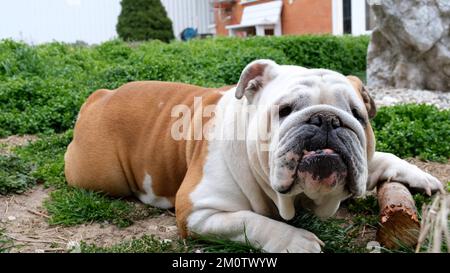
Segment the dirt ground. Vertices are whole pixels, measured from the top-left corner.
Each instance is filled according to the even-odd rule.
[[[22,146],[34,141],[38,139],[38,137],[34,135],[28,135],[20,136],[15,135],[5,138],[0,138],[0,155],[7,155],[11,153],[11,149],[17,146]]]
[[[420,160],[416,158],[408,158],[407,161],[417,166],[421,169],[431,174],[437,178],[442,182],[445,184],[450,181],[450,159],[447,163],[425,162]]]
[[[134,222],[134,224],[126,228],[119,228],[111,224],[102,224],[98,223],[86,224],[70,227],[50,226],[47,222],[46,210],[42,208],[42,203],[49,195],[50,190],[39,185],[23,194],[7,196],[0,196],[0,227],[5,230],[4,234],[14,241],[15,246],[11,252],[52,252],[65,251],[76,242],[83,241],[87,243],[93,243],[99,246],[109,246],[147,234],[147,235],[154,234],[162,240],[167,239],[172,240],[177,238],[177,231],[175,219],[170,212],[165,212],[158,216]]]
[[[178,238],[174,214],[168,211],[157,216],[138,221],[126,228],[119,228],[114,225],[106,223],[102,224],[98,223],[85,224],[71,227],[50,226],[47,221],[48,216],[42,206],[44,200],[49,197],[50,190],[45,188],[41,184],[20,195],[0,196],[0,230],[4,229],[4,235],[14,241],[14,246],[10,252],[65,252],[78,242],[94,243],[98,246],[108,246],[141,236],[145,234],[149,235],[153,234],[163,240],[174,240]],[[412,158],[407,160],[432,174],[445,183],[450,180],[450,161],[445,164],[430,162],[425,162]],[[12,136],[5,139],[0,139],[0,154],[8,154],[12,146],[23,145],[38,138],[34,136],[26,136],[22,137]],[[375,230],[368,227],[367,231],[363,230],[360,235],[362,240],[375,237]],[[337,217],[346,219],[349,215],[344,207],[337,212]]]

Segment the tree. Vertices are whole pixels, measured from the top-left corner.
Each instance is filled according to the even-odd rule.
[[[118,19],[118,23],[116,27],[119,37],[127,41],[142,41],[152,39],[158,39],[162,41],[167,42],[174,38],[171,20],[168,18],[166,10],[159,0],[122,0],[121,3],[122,9]]]

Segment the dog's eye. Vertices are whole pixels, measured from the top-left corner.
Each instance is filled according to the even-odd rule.
[[[281,106],[279,110],[279,117],[282,118],[283,118],[289,115],[292,111],[292,107],[288,105],[284,105],[286,106]]]
[[[364,123],[364,119],[356,108],[354,108],[351,110],[353,115],[359,122]]]

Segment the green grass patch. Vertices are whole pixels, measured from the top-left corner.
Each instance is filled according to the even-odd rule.
[[[372,195],[370,195],[363,197],[359,198],[346,200],[345,203],[347,206],[347,208],[350,213],[368,215],[375,215],[379,212],[379,208],[378,203],[376,196]]]
[[[65,188],[56,190],[50,194],[50,198],[44,202],[44,206],[47,210],[50,216],[49,223],[53,225],[59,225],[70,226],[84,223],[97,222],[111,223],[120,227],[126,227],[130,225],[135,221],[154,215],[159,214],[160,210],[149,207],[138,209],[136,204],[122,200],[110,198],[100,193],[80,189],[70,188]]]
[[[60,134],[41,135],[40,139],[26,146],[14,148],[14,155],[0,157],[0,194],[11,193],[20,193],[36,182],[43,182],[45,186],[57,189],[51,193],[49,199],[45,201],[44,206],[50,215],[49,224],[58,225],[70,226],[84,223],[97,222],[106,222],[114,224],[120,227],[127,227],[137,220],[161,213],[159,209],[148,207],[142,208],[131,202],[110,198],[103,194],[86,190],[72,188],[67,185],[64,173],[64,153],[73,136],[73,129]]]
[[[430,204],[432,200],[432,197],[425,195],[421,193],[417,193],[413,195],[413,199],[415,203],[416,207],[418,211],[419,221],[421,218],[422,214],[422,210],[424,206]]]
[[[93,244],[88,244],[82,241],[80,245],[82,253],[162,253],[160,252],[169,253],[179,253],[186,252],[190,249],[180,242],[178,241],[168,241],[160,240],[154,236],[143,235],[143,236],[137,239],[130,240],[108,247],[100,247]]]
[[[222,86],[236,83],[243,68],[254,59],[269,58],[283,64],[293,64],[309,67],[329,68],[349,75],[353,71],[364,71],[366,66],[366,53],[369,40],[368,36],[354,37],[350,36],[314,35],[299,36],[280,37],[226,38],[197,40],[189,42],[175,42],[167,44],[156,41],[130,44],[117,40],[108,42],[95,46],[84,46],[77,44],[52,43],[33,46],[9,40],[0,40],[0,117],[0,136],[16,134],[61,133],[73,127],[79,108],[89,94],[100,88],[115,88],[129,81],[144,80],[174,81],[209,86]]]
[[[162,252],[167,253],[182,253],[200,251],[210,253],[262,253],[261,249],[251,245],[248,241],[244,243],[236,242],[216,236],[196,236],[196,238],[190,238],[186,240],[161,240],[152,235],[143,235],[142,237],[130,240],[114,245],[107,247],[101,247],[83,242],[80,245],[82,253],[158,253]]]
[[[417,156],[422,159],[434,161],[445,162],[450,158],[450,109],[440,110],[434,106],[422,104],[405,104],[389,107],[381,107],[372,123],[377,141],[377,151],[389,152],[403,158]]]
[[[0,195],[4,195],[12,193],[22,193],[27,189],[35,184],[35,178],[30,175],[33,168],[32,163],[24,160],[14,155],[0,155]]]
[[[10,250],[14,245],[13,241],[11,239],[4,235],[4,230],[2,229],[0,229],[0,253],[6,253],[10,251]]]
[[[45,186],[52,186],[58,188],[65,187],[67,186],[64,174],[64,156],[66,149],[72,138],[73,134],[73,130],[69,130],[60,134],[42,135],[40,139],[32,143],[25,146],[15,148],[14,153],[23,161],[34,165],[34,169],[29,174],[39,182],[43,182]]]
[[[244,230],[245,242],[237,242],[224,238],[220,236],[208,235],[197,235],[193,238],[189,239],[188,242],[196,248],[200,249],[204,252],[221,253],[262,253],[263,251],[261,247],[256,245],[252,245],[248,239]]]
[[[326,245],[321,249],[326,253],[347,253],[362,252],[362,249],[354,244],[354,238],[355,229],[353,225],[342,219],[331,218],[323,221],[311,213],[304,211],[300,211],[293,220],[289,221],[288,223],[296,227],[307,230],[313,233],[323,241]]]

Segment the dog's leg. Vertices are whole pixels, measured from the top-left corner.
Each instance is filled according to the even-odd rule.
[[[176,196],[176,213],[178,228],[183,238],[189,235],[213,235],[223,237],[235,241],[244,242],[248,241],[253,245],[259,247],[268,252],[320,252],[322,242],[312,233],[266,217],[251,211],[249,203],[235,183],[231,182],[225,177],[211,177],[206,182],[198,170],[190,168]],[[197,183],[201,180],[201,185]]]
[[[442,183],[437,179],[431,175],[423,171],[416,166],[405,161],[390,153],[376,152],[375,153],[372,159],[369,163],[369,176],[367,189],[371,190],[380,182],[388,180],[402,183],[413,189],[419,190],[425,192],[429,195],[432,193],[443,189]]]
[[[211,149],[206,163],[199,157],[192,161],[180,188],[177,193],[175,202],[177,223],[180,232],[183,237],[190,235],[206,235],[217,236],[244,243],[248,240],[253,246],[259,247],[268,252],[320,252],[322,242],[311,232],[291,226],[285,223],[270,218],[262,215],[272,215],[276,210],[269,205],[264,210],[263,205],[255,211],[255,206],[248,200],[263,202],[271,202],[263,194],[257,183],[252,176],[245,176],[251,172],[243,172],[238,178],[242,183],[247,182],[247,190],[243,191],[241,186],[235,180],[221,154],[219,148]],[[253,185],[255,189],[251,190],[249,185]]]
[[[250,211],[227,212],[210,209],[203,209],[198,211],[193,212],[188,221],[188,227],[189,231],[195,234],[206,235],[217,235],[234,241],[243,242],[249,241],[253,246],[260,247],[265,251],[270,252],[289,252],[293,253],[302,252],[320,252],[323,242],[312,233],[266,217]]]

